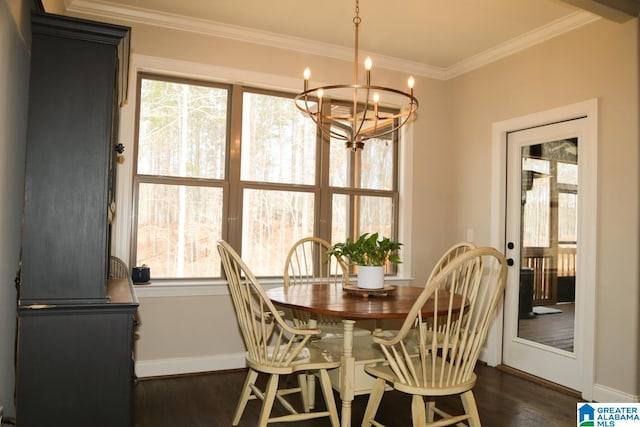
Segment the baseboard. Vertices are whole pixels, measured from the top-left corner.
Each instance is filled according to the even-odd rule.
[[[593,390],[593,399],[595,402],[612,403],[636,403],[640,402],[640,395],[634,395],[630,394],[599,384],[595,384]]]
[[[479,362],[482,362],[491,367],[495,367],[500,363],[494,363],[496,359],[495,352],[490,351],[485,345],[480,351],[478,359]]]
[[[593,389],[593,401],[601,403],[635,403],[640,402],[640,396],[626,393],[619,390],[598,384],[594,384]],[[552,389],[581,398],[581,392],[564,387],[560,385],[504,365],[498,365],[497,368],[505,372],[524,378],[528,380]]]
[[[238,369],[245,367],[245,353],[232,353],[227,354],[197,357],[146,360],[136,360],[135,365],[136,376],[140,378],[176,375],[223,370]]]
[[[574,390],[564,386],[544,379],[533,375],[529,373],[510,367],[506,365],[501,364],[495,367],[502,371],[510,374],[527,380],[537,384],[577,398],[581,398],[581,392],[577,390]]]

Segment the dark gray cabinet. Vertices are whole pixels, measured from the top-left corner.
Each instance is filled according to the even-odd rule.
[[[133,425],[133,369],[132,354],[134,318],[129,304],[103,304],[99,306],[57,306],[40,309],[21,308],[19,315],[18,365],[16,398],[17,412],[17,425],[21,427],[36,426],[121,427]]]
[[[22,261],[18,300],[18,318],[16,376],[16,395],[17,423],[20,427],[39,426],[126,426],[132,423],[133,362],[132,358],[134,317],[138,306],[130,280],[119,281],[117,299],[113,295],[113,281],[108,281],[110,232],[109,207],[113,200],[119,104],[125,87],[130,28],[53,15],[33,14],[32,19],[32,46],[22,248]]]
[[[32,19],[32,52],[25,190],[22,272],[20,299],[22,304],[79,303],[105,302],[108,258],[108,206],[110,202],[109,184],[112,180],[115,135],[118,109],[118,70],[121,59],[118,54],[124,43],[128,43],[128,28],[46,15],[34,15]]]

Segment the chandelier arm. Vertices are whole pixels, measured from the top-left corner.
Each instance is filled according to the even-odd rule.
[[[417,106],[418,102],[416,97],[410,93],[401,91],[397,89],[374,85],[346,84],[338,84],[334,85],[330,85],[320,86],[313,88],[309,89],[299,93],[296,97],[297,100],[305,96],[308,96],[319,90],[322,90],[326,93],[336,89],[358,89],[379,90],[385,92],[392,93],[403,96],[412,100]],[[328,98],[332,98],[330,96],[322,95]]]
[[[370,133],[365,130],[364,133],[360,133],[361,141],[382,137],[392,133],[401,128],[411,117],[416,110],[413,107],[411,110],[403,114],[398,114],[387,117],[383,120],[394,120],[398,118],[403,118],[398,125],[386,126],[379,129],[387,129],[386,131]],[[333,131],[332,126],[338,127],[348,132],[348,127],[339,121],[332,121],[330,126],[319,126],[315,115],[311,115],[309,116],[312,120],[320,129],[322,133],[327,134],[332,138],[341,141],[349,142],[351,139],[343,134]]]
[[[416,109],[411,107],[411,104],[409,109],[408,109],[403,112],[397,113],[398,114],[389,113],[389,115],[382,116],[378,116],[377,120],[383,120],[385,121],[395,119],[401,119],[406,118],[406,120],[402,120],[403,125],[408,119],[416,110]]]
[[[406,124],[416,110],[412,108],[408,113],[404,114],[395,115],[384,119],[391,119],[395,120],[396,118],[403,117],[403,121],[401,119],[397,125],[393,125],[389,127],[385,126],[380,129],[388,128],[387,130],[381,133],[375,133],[362,139],[365,141],[370,139],[379,138],[385,136],[394,132],[398,130]],[[365,135],[367,135],[366,132],[365,130]]]
[[[340,122],[331,120],[329,126],[324,126],[320,123],[318,121],[317,115],[309,112],[308,116],[321,131],[322,133],[326,134],[328,133],[330,137],[343,141],[348,141],[351,139],[340,133],[336,132],[332,130],[332,125],[335,125],[339,127],[342,127]]]
[[[354,106],[353,121],[354,119],[353,128],[353,133],[352,137],[355,138],[361,133],[364,123],[368,121],[367,116],[369,109],[369,102],[370,86],[365,86],[362,88],[366,89],[365,100],[364,105],[362,109],[362,118],[359,125],[356,131],[356,122],[358,118],[358,111],[357,107],[359,103],[357,101],[357,92],[354,98]],[[355,90],[358,91],[357,87]]]
[[[383,92],[391,93],[402,96],[408,99],[410,105],[415,105],[414,111],[418,109],[418,100],[411,94],[396,89],[379,86],[349,85],[328,85],[326,86],[316,87],[300,93],[295,97],[296,105],[300,111],[306,114],[315,114],[308,108],[308,103],[309,95],[315,93],[319,90],[323,90],[325,94],[330,93],[330,91],[338,89],[367,89],[368,91],[375,90],[379,90]],[[322,115],[329,120],[339,120],[350,121],[352,120],[352,116],[329,115]],[[300,102],[306,104],[304,108],[300,106]],[[326,98],[337,99],[339,98],[334,98],[325,95]],[[368,98],[366,102],[368,106]]]
[[[360,134],[362,142],[371,139],[380,138],[396,131],[406,124],[406,123],[410,118],[412,114],[406,114],[399,124],[394,126],[385,126],[378,129],[388,129],[383,132],[376,132],[371,134],[366,131]],[[319,126],[322,133],[329,134],[333,138],[337,140],[350,142],[351,138],[350,138],[340,133],[333,131],[331,127],[325,127]],[[339,122],[335,122],[333,125],[344,129],[345,126]],[[312,118],[313,122],[317,124],[316,118]],[[348,128],[344,130],[349,130]]]

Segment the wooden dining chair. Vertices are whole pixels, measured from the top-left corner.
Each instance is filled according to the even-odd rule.
[[[231,246],[222,240],[217,243],[219,251],[241,334],[247,349],[246,362],[249,369],[234,415],[232,425],[237,427],[249,400],[256,399],[262,400],[262,406],[256,426],[263,427],[270,423],[281,422],[296,422],[313,418],[328,417],[333,427],[338,427],[339,420],[329,376],[327,370],[340,367],[340,358],[316,347],[309,339],[319,333],[319,329],[298,329],[287,324],[280,313],[266,295],[260,283]],[[310,370],[316,370],[320,378],[320,385],[325,399],[326,411],[306,412],[309,406],[307,393],[306,374]],[[278,388],[280,376],[296,373],[299,383],[297,387],[282,389]],[[301,393],[303,412],[298,412],[286,396],[293,393]],[[279,416],[272,416],[272,409],[276,398],[289,413]],[[255,383],[260,373],[267,374],[269,378],[264,391]]]
[[[477,248],[473,243],[465,241],[456,243],[449,248],[443,253],[435,264],[425,284],[430,284],[432,278],[438,273],[449,263],[458,256],[468,251],[469,250]],[[391,333],[396,334],[398,330],[387,330],[387,333]],[[444,288],[442,289],[446,288],[447,284],[448,283],[444,282],[440,285]],[[434,329],[428,325],[428,330]]]
[[[320,237],[306,237],[296,241],[289,251],[285,263],[283,277],[285,289],[290,286],[311,285],[321,283],[335,284],[341,287],[350,283],[348,267],[342,258],[326,254],[332,247],[330,243]],[[341,338],[343,333],[342,319],[328,315],[316,315],[312,318],[308,312],[297,310],[291,310],[292,323],[299,327],[317,327],[321,329],[321,338]],[[370,335],[370,331],[363,328],[354,328],[354,336],[363,336]]]
[[[286,258],[283,276],[284,287],[311,285],[321,283],[333,284],[341,287],[350,283],[348,266],[341,257],[326,254],[333,247],[330,243],[321,238],[313,236],[303,238],[295,242],[290,249]],[[290,318],[295,326],[303,328],[320,328],[319,338],[323,340],[338,340],[332,348],[340,348],[342,339],[344,335],[343,323],[341,318],[320,314],[311,314],[301,310],[290,309]],[[310,372],[307,377],[308,397],[308,410],[314,409],[315,403],[315,374]],[[371,335],[371,330],[354,326],[353,333],[354,337],[361,337]],[[330,347],[322,344],[323,348]]]
[[[110,256],[109,268],[108,273],[109,278],[126,278],[131,276],[131,272],[127,266],[124,261],[119,258],[114,256]]]
[[[318,283],[349,284],[349,274],[347,266],[341,258],[335,257],[327,254],[328,250],[332,249],[332,245],[324,239],[312,236],[303,238],[295,242],[292,246],[287,255],[283,277],[286,286],[295,285],[305,285]]]
[[[453,245],[443,253],[435,265],[427,280],[426,284],[430,283],[432,278],[457,257],[472,249],[476,249],[476,245],[470,242],[462,241]],[[449,288],[449,280],[445,280],[440,283],[441,289],[445,290]],[[441,321],[440,320],[438,329],[442,329],[445,322]],[[428,329],[432,330],[434,325],[428,325]],[[457,288],[452,291],[458,293]]]
[[[468,251],[468,250],[475,249],[476,245],[470,242],[463,241],[454,244],[443,253],[436,263],[428,278],[426,283],[430,282],[432,277],[445,267],[447,264],[458,256]]]
[[[386,361],[365,367],[365,371],[374,377],[375,381],[365,412],[362,426],[383,425],[374,419],[388,383],[395,390],[412,395],[411,411],[413,427],[460,425],[480,427],[480,420],[472,390],[476,381],[474,369],[494,314],[501,300],[507,276],[507,265],[504,256],[493,248],[484,247],[469,250],[453,259],[432,277],[410,311],[398,333],[392,338],[373,336],[373,341],[380,345]],[[464,410],[463,414],[449,414],[436,406],[436,397],[460,395]],[[450,296],[455,292],[461,295],[467,303],[464,310],[454,310],[452,306],[453,298],[447,298],[450,304],[438,307],[437,300],[443,291]],[[436,305],[431,316],[422,316],[423,305],[432,297]],[[433,334],[429,325],[434,325],[440,333]]]

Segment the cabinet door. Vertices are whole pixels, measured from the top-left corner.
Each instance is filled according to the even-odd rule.
[[[111,37],[112,26],[107,26],[108,36],[103,35],[101,26],[78,25],[77,21],[43,18],[33,21],[32,58],[25,192],[22,274],[20,304],[47,303],[106,302],[105,282],[107,275],[108,245],[109,164],[112,153],[114,111],[113,106],[116,101],[117,37]]]
[[[16,412],[18,425],[22,427],[34,427],[57,425],[84,427],[111,427],[132,425],[133,405],[133,387],[132,336],[135,307],[109,307],[93,304],[87,309],[74,307],[34,310],[20,310],[18,320],[19,330],[16,377]]]

